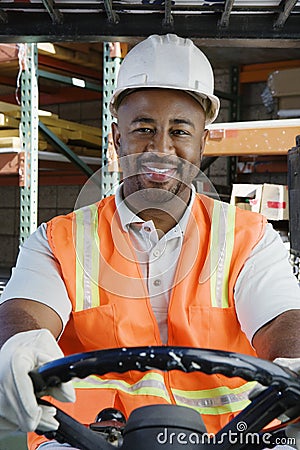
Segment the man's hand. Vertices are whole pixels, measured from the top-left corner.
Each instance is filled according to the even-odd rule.
[[[60,358],[64,356],[56,341],[50,331],[45,329],[41,329],[18,333],[9,339],[3,346],[0,352],[0,435],[18,429],[24,432],[33,431],[38,428],[43,431],[54,430],[58,428],[58,423],[54,417],[56,411],[54,407],[43,406],[38,404],[34,393],[32,381],[28,374],[30,371],[49,361]],[[75,393],[74,389],[70,383],[64,383],[59,387],[49,389],[46,394],[52,396],[58,400],[67,402],[71,402],[75,401]]]

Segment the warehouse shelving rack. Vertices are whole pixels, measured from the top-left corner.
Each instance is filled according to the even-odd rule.
[[[18,169],[20,173],[20,163],[22,167],[20,193],[20,244],[22,245],[27,237],[37,228],[38,194],[38,132],[42,132],[45,138],[55,148],[83,171],[86,176],[91,177],[95,170],[88,165],[65,144],[39,119],[38,106],[38,79],[39,73],[38,69],[37,48],[36,43],[24,44],[21,83],[21,126],[20,130],[21,144],[24,157],[17,160]],[[108,193],[113,193],[118,183],[120,175],[119,171],[109,169],[108,158],[108,148],[110,141],[110,129],[112,118],[109,111],[109,101],[115,84],[115,80],[122,60],[121,49],[118,44],[105,42],[103,46],[103,82],[102,109],[103,113],[102,128],[102,147],[100,167],[102,167],[100,183],[100,190],[103,197]],[[69,82],[68,78],[59,76],[60,81]],[[50,76],[43,71],[42,76]],[[54,79],[53,73],[50,78]],[[86,89],[91,87],[87,84]]]

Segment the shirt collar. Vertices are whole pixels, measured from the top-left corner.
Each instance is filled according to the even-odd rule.
[[[123,186],[122,182],[118,187],[116,191],[115,198],[116,207],[119,215],[122,227],[125,232],[127,232],[130,225],[134,223],[144,223],[145,221],[138,216],[132,211],[128,207],[123,198],[123,192],[122,194]],[[184,231],[187,225],[190,214],[191,209],[194,202],[195,196],[195,188],[193,184],[191,186],[191,197],[186,209],[177,226],[179,225],[181,230]]]

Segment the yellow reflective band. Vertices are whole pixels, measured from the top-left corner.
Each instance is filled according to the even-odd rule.
[[[229,306],[228,301],[228,282],[230,269],[230,265],[233,251],[235,232],[235,218],[236,210],[233,205],[228,205],[227,221],[226,240],[226,252],[224,264],[224,268],[222,288],[222,307],[225,308]]]
[[[99,293],[99,285],[98,281],[99,277],[99,268],[100,254],[98,228],[98,212],[97,205],[93,204],[75,211],[76,227],[76,311],[80,311],[84,309],[88,309],[94,307],[99,306],[100,302]]]
[[[92,243],[91,250],[92,254],[91,279],[91,289],[92,307],[96,307],[100,305],[99,290],[99,273],[100,251],[100,243],[98,231],[98,209],[96,204],[90,205],[91,211],[91,229]]]
[[[174,389],[172,389],[176,404],[193,408],[201,414],[215,415],[239,411],[245,408],[250,402],[248,398],[249,393],[255,386],[256,382],[247,382],[243,386],[233,389],[231,389],[225,386],[209,390],[193,391],[185,391]]]
[[[210,265],[211,275],[210,280],[211,294],[211,298],[212,306],[217,306],[216,292],[217,278],[217,272],[219,260],[219,235],[220,217],[221,203],[215,200],[213,210],[211,227],[210,246]]]
[[[155,373],[151,372],[142,377],[137,383],[131,384],[126,382],[122,380],[118,380],[102,379],[96,376],[89,376],[83,380],[73,379],[73,386],[77,389],[112,389],[121,391],[131,395],[149,395],[162,398],[167,401],[171,402],[168,392],[164,383],[164,379],[162,375]]]
[[[76,302],[75,311],[79,311],[83,309],[84,290],[84,286],[83,279],[84,278],[83,269],[84,252],[83,237],[84,233],[83,214],[83,210],[78,210],[74,212],[75,214],[75,233],[76,239],[75,244],[76,256]]]
[[[210,279],[211,295],[211,303],[213,307],[225,308],[229,308],[228,293],[228,282],[230,266],[234,243],[235,221],[235,207],[215,200],[212,217],[210,244],[210,259],[211,275]]]

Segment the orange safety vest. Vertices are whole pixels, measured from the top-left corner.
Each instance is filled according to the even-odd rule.
[[[158,326],[152,310],[146,286],[142,278],[141,270],[128,234],[121,227],[113,195],[97,203],[80,209],[67,215],[54,218],[47,225],[47,235],[50,246],[60,266],[61,273],[72,305],[72,314],[59,342],[65,355],[101,349],[136,346],[162,345]],[[250,252],[263,235],[266,221],[262,215],[239,209],[234,206],[197,194],[191,212],[178,262],[168,310],[168,345],[217,349],[255,355],[255,351],[242,331],[235,312],[233,292],[236,280]],[[164,372],[150,371],[143,373],[132,371],[123,374],[109,374],[100,377],[94,376],[74,382],[77,392],[76,404],[58,404],[62,408],[83,423],[92,423],[98,412],[105,407],[115,407],[121,410],[128,416],[133,409],[147,404],[174,403],[194,408],[201,414],[209,432],[216,432],[249,403],[248,394],[254,385],[238,378],[227,378],[221,375],[207,375],[196,372],[187,374],[177,371]],[[45,439],[31,433],[29,448],[33,450]]]

